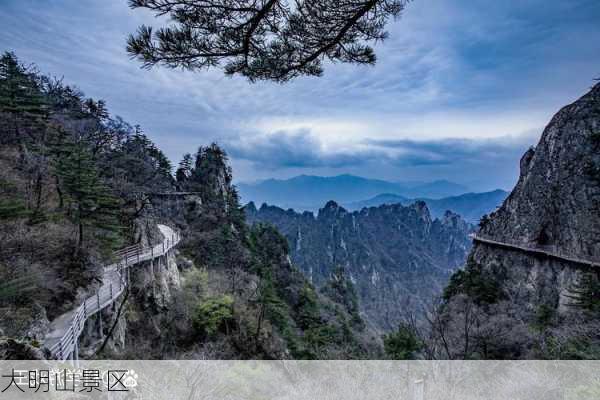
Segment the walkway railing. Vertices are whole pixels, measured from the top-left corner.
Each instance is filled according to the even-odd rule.
[[[521,251],[527,253],[556,259],[575,264],[582,265],[589,267],[596,267],[600,266],[600,260],[585,259],[558,251],[557,250],[543,247],[532,247],[489,239],[490,238],[485,238],[475,234],[471,234],[470,237],[476,242],[482,243],[499,247]]]
[[[162,243],[152,247],[146,248],[136,245],[114,252],[118,259],[116,263],[105,267],[104,271],[103,284],[96,294],[84,300],[82,304],[74,310],[72,316],[68,319],[68,315],[57,318],[55,330],[59,332],[53,339],[58,341],[48,348],[53,358],[64,361],[72,357],[77,357],[78,347],[78,339],[82,332],[87,319],[113,303],[123,292],[129,283],[128,274],[128,268],[143,262],[151,260],[165,255],[180,242],[181,238],[179,234],[166,226],[159,224],[159,228],[165,237]]]

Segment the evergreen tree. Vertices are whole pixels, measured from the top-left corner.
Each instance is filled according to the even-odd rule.
[[[201,1],[143,0],[129,0],[130,7],[146,9],[158,16],[167,16],[170,21],[169,25],[153,31],[152,27],[141,25],[136,34],[129,37],[127,51],[142,62],[145,67],[163,64],[169,67],[193,70],[222,66],[227,75],[240,74],[251,80],[269,80],[284,82],[302,75],[320,76],[325,61],[365,64],[374,64],[377,58],[370,44],[387,38],[384,28],[389,19],[397,18],[404,8],[406,0],[361,0],[347,1],[325,0],[297,0],[289,2],[274,0],[205,0]]]
[[[139,126],[136,126],[134,134],[127,140],[125,152],[129,155],[129,161],[133,164],[138,164],[137,166],[133,165],[129,165],[127,169],[138,172],[141,171],[146,172],[139,182],[140,186],[152,185],[152,182],[158,180],[162,182],[166,179],[172,181],[171,171],[172,167],[170,162],[166,156],[154,144],[143,132]]]
[[[44,133],[48,116],[47,102],[41,89],[39,80],[36,75],[20,64],[14,53],[6,52],[0,59],[0,130],[4,133],[0,137],[0,143],[8,144],[13,143],[19,143],[27,139],[34,142],[44,138]]]
[[[179,164],[179,166],[176,172],[176,180],[178,184],[182,184],[190,177],[192,169],[193,159],[191,154],[187,153],[183,156],[182,160]]]
[[[385,353],[392,359],[397,360],[406,360],[415,359],[417,352],[423,348],[423,345],[417,336],[414,330],[409,325],[401,324],[396,331],[383,336]]]
[[[120,227],[118,220],[119,203],[117,199],[111,195],[109,190],[102,182],[96,167],[89,151],[81,140],[63,143],[61,153],[58,158],[56,169],[65,198],[67,216],[78,228],[78,248],[81,249],[84,243],[86,228],[102,230],[103,234],[101,238],[108,245],[113,245],[118,238]]]
[[[326,285],[325,284],[321,290],[321,292],[326,295],[335,302],[343,305],[348,313],[352,318],[352,322],[358,326],[363,327],[364,323],[361,318],[359,312],[358,297],[354,286],[343,267],[338,266],[332,273],[330,278]]]
[[[307,284],[305,284],[300,292],[299,299],[296,307],[297,311],[297,321],[300,328],[307,330],[319,325],[322,323],[320,315],[320,308],[317,300],[317,296],[313,288]]]

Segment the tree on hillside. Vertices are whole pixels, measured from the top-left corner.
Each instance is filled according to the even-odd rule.
[[[385,353],[392,359],[397,360],[406,360],[415,359],[417,354],[423,347],[423,345],[412,327],[405,324],[400,324],[397,330],[383,336]]]
[[[302,75],[321,76],[323,69],[323,61],[374,64],[376,60],[375,53],[368,43],[380,41],[388,37],[384,28],[389,19],[399,17],[408,0],[367,0],[347,1],[325,0],[298,0],[293,2],[271,0],[129,0],[130,8],[145,8],[156,15],[170,17],[172,24],[154,31],[151,27],[142,25],[135,34],[129,36],[127,50],[132,56],[139,59],[147,69],[159,63],[172,68],[180,67],[191,70],[199,70],[222,65],[227,75],[241,74],[251,81],[264,80],[284,82]]]
[[[169,190],[173,180],[171,173],[172,166],[168,159],[142,131],[139,127],[135,127],[133,132],[120,141],[117,151],[112,151],[102,163],[110,173],[106,175],[122,177],[123,181],[117,182],[122,192],[123,197],[136,191],[153,192]],[[117,133],[126,128],[116,124],[114,128]]]
[[[177,183],[181,186],[191,175],[192,168],[193,164],[193,159],[191,154],[186,153],[180,163],[175,175]]]
[[[21,64],[15,54],[7,52],[0,57],[0,130],[2,134],[0,138],[1,144],[21,143],[25,138],[36,143],[43,136],[49,112],[46,100],[40,86],[40,82],[36,74]]]
[[[100,230],[103,234],[98,237],[108,245],[113,245],[118,238],[120,227],[118,217],[119,203],[102,181],[89,151],[81,140],[80,140],[63,143],[56,164],[56,172],[65,197],[66,215],[78,228],[77,247],[81,249],[86,238],[85,234],[88,228]]]
[[[347,273],[343,267],[339,266],[333,270],[327,283],[321,288],[321,292],[337,303],[343,305],[348,313],[352,318],[352,322],[362,327],[364,323],[361,318],[359,313],[358,298],[355,287]]]

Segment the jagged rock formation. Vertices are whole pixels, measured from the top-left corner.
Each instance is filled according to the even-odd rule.
[[[446,303],[442,308],[442,315],[448,320],[435,330],[444,334],[437,335],[438,343],[446,342],[440,356],[452,358],[599,358],[600,296],[597,269],[564,261],[481,243],[475,245],[469,257],[466,269],[455,276],[446,291]],[[545,129],[537,146],[527,151],[521,159],[521,170],[518,183],[501,208],[483,223],[479,235],[496,241],[550,251],[582,259],[600,261],[600,85],[596,84],[590,92],[558,112]]]
[[[502,203],[509,193],[499,189],[490,192],[478,193],[467,193],[456,196],[447,197],[439,199],[434,199],[422,198],[418,199],[424,201],[435,219],[443,217],[446,211],[449,210],[460,215],[466,221],[472,223],[478,223],[483,215],[488,214],[496,210]],[[407,205],[415,202],[417,199],[412,200],[395,194],[382,194],[367,200],[350,203],[343,206],[352,211],[361,209],[365,207],[374,207],[385,204],[400,204]]]
[[[331,200],[321,209],[316,217],[311,212],[297,213],[290,209],[286,211],[277,207],[264,205],[258,211],[253,203],[248,204],[245,209],[249,223],[267,222],[275,225],[289,240],[292,259],[316,286],[323,286],[337,267],[343,268],[356,287],[362,312],[378,329],[391,330],[408,313],[422,313],[424,305],[440,294],[451,273],[463,264],[470,247],[469,233],[473,228],[454,213],[448,212],[440,219],[433,220],[425,203],[418,202],[406,207],[398,204],[367,208],[350,213]]]

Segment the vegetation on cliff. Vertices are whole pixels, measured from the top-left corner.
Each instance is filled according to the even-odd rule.
[[[185,156],[173,178],[171,163],[138,126],[133,127],[118,117],[111,117],[104,102],[85,98],[80,91],[21,63],[13,53],[5,53],[0,60],[0,242],[0,334],[39,346],[48,330],[48,322],[79,304],[81,298],[94,292],[102,278],[102,266],[110,263],[114,249],[136,243],[147,244],[161,240],[155,226],[159,221],[184,231],[179,261],[182,284],[170,293],[144,292],[144,269],[132,273],[134,282],[123,314],[105,310],[102,317],[111,324],[110,333],[121,331],[121,346],[108,346],[102,356],[143,358],[186,357],[232,358],[347,358],[368,357],[380,351],[376,339],[366,331],[354,306],[351,310],[318,292],[290,262],[286,240],[270,226],[247,227],[225,152],[215,144],[200,148],[194,156]],[[162,207],[155,194],[178,191],[194,193],[172,207]],[[82,343],[90,344],[95,338],[83,338]]]

